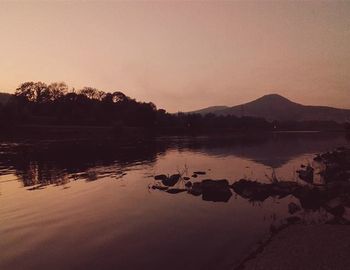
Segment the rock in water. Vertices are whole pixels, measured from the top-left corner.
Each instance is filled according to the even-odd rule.
[[[314,169],[309,165],[307,165],[305,169],[306,170],[297,170],[298,175],[299,173],[299,178],[309,183],[311,183],[313,182],[314,174]]]
[[[206,179],[208,180],[203,180],[201,183],[202,194],[202,198],[204,201],[223,202],[228,202],[232,195],[228,181],[224,179],[222,180],[216,180]]]
[[[189,182],[186,182],[185,186],[188,188],[190,188],[192,186],[192,182],[191,181],[187,181]]]
[[[188,190],[184,189],[174,188],[172,188],[165,191],[168,193],[173,194],[177,194]]]
[[[168,186],[173,186],[178,182],[181,177],[181,175],[179,174],[176,174],[172,175],[169,177],[163,180],[162,181],[163,185]]]
[[[168,187],[161,186],[155,185],[154,185],[153,184],[152,189],[156,189],[161,190],[163,191],[168,189]]]
[[[157,180],[163,180],[167,179],[167,176],[164,174],[160,174],[162,175],[158,175],[154,176],[154,179]]]

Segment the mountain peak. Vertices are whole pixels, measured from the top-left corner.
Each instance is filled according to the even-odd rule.
[[[282,101],[286,102],[284,101],[293,102],[288,99],[278,94],[274,93],[270,94],[269,94],[262,96],[263,97],[256,99],[259,100],[267,100],[278,101]]]

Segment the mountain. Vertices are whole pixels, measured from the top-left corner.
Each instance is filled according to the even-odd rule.
[[[312,106],[304,105],[293,102],[286,98],[277,94],[269,94],[248,103],[231,107],[222,108],[222,106],[215,107],[210,107],[205,109],[192,112],[190,113],[198,113],[202,114],[211,113],[218,115],[228,115],[245,116],[260,117],[270,121],[276,120],[279,121],[290,121],[294,120],[299,121],[335,121],[341,123],[350,121],[350,109],[340,109],[323,106]]]
[[[12,95],[7,93],[1,93],[0,91],[0,104],[6,104]]]
[[[214,112],[223,110],[231,108],[228,106],[212,106],[210,107],[209,107],[191,112],[192,113],[198,113],[204,115],[209,113],[213,113]]]

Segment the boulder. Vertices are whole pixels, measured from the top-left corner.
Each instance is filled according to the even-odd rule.
[[[164,180],[168,178],[165,174],[162,174],[154,176],[154,179],[157,180]]]
[[[288,210],[290,214],[293,214],[301,210],[300,205],[299,207],[296,203],[292,202],[288,204]]]
[[[309,183],[312,183],[314,178],[314,169],[309,165],[307,165],[305,169],[301,170],[297,170],[297,172],[299,176],[299,178]]]
[[[221,202],[227,202],[230,198],[232,195],[228,181],[224,179],[222,180],[215,180],[207,179],[200,182],[193,183],[192,187],[189,191],[190,194],[197,196],[202,195],[202,199],[206,201]]]
[[[188,189],[189,188],[192,186],[192,182],[190,181],[189,181],[185,183],[185,185]]]
[[[166,192],[172,194],[177,194],[188,190],[184,189],[176,188],[170,188],[172,189],[167,189]]]
[[[202,183],[202,198],[204,201],[223,202],[228,202],[232,195],[229,184],[227,180],[203,180]]]
[[[175,175],[170,175],[172,176],[165,178],[167,179],[162,180],[163,185],[168,186],[173,186],[178,182],[181,177],[181,175],[179,174],[173,174]]]
[[[189,193],[195,196],[198,196],[202,194],[202,187],[200,182],[197,182],[193,183],[192,187],[189,191]]]
[[[168,187],[161,186],[155,185],[154,185],[153,184],[152,189],[156,189],[161,190],[163,191],[168,189]]]

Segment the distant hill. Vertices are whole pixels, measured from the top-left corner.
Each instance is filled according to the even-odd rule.
[[[231,108],[227,106],[212,106],[210,107],[209,107],[202,109],[191,112],[189,113],[197,113],[205,115],[206,114],[214,112],[223,110]]]
[[[0,104],[6,104],[12,95],[7,93],[0,93]]]
[[[271,95],[266,95],[251,102],[231,107],[219,106],[210,107],[205,109],[195,111],[190,113],[198,113],[203,114],[212,113],[218,115],[229,115],[244,116],[261,117],[271,121],[275,120],[280,121],[335,121],[339,123],[350,121],[350,109],[340,109],[323,106],[309,106],[296,103],[291,101],[284,97],[277,94],[269,94]]]

